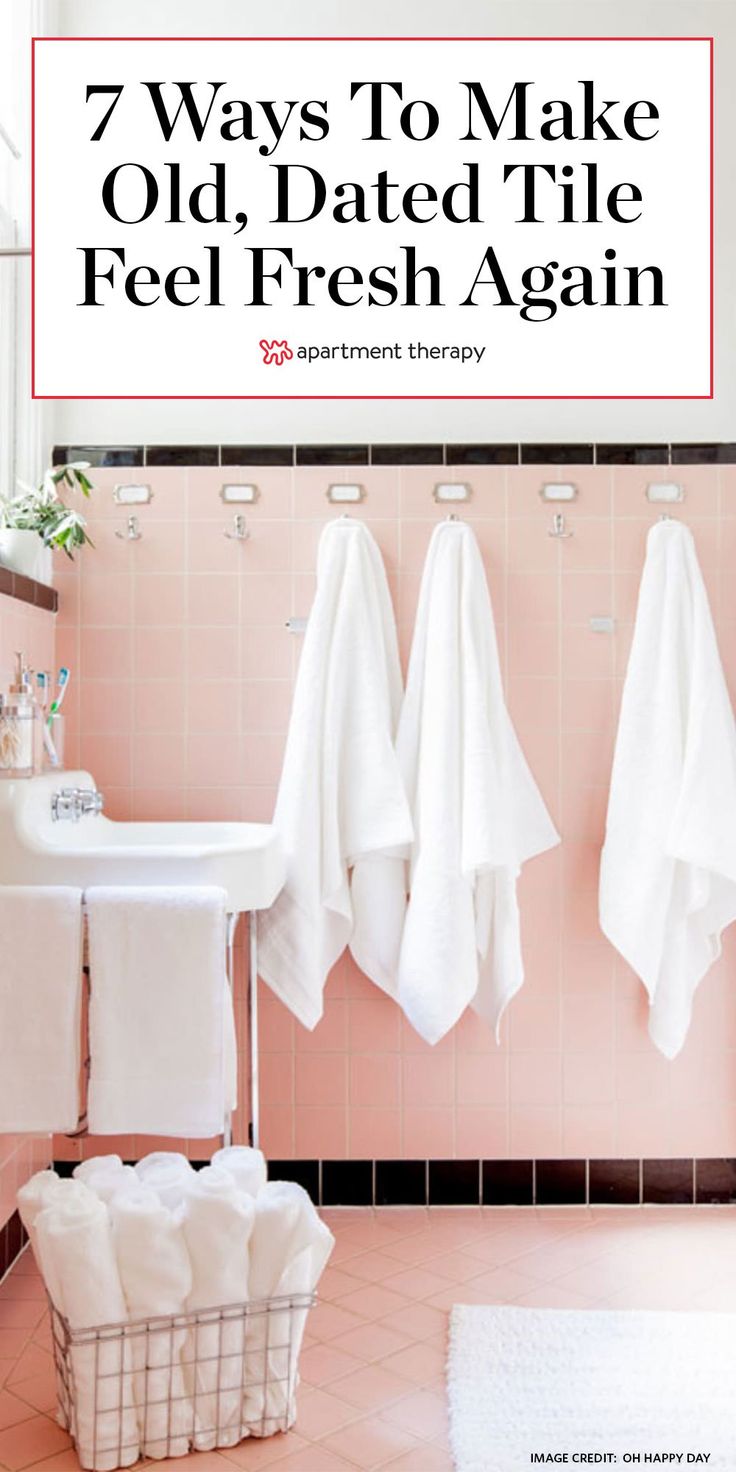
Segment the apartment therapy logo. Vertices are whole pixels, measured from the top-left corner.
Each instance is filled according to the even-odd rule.
[[[675,342],[683,347],[682,392],[707,393],[709,75],[707,46],[694,42],[415,42],[199,42],[130,42],[37,43],[36,187],[39,362],[50,315],[99,345],[105,317],[130,339],[142,333],[156,362],[173,371],[172,395],[184,377],[181,351],[193,331],[210,364],[236,361],[224,343],[225,329],[245,334],[261,371],[274,366],[257,345],[285,341],[306,346],[420,340],[428,346],[473,344],[488,351],[464,366],[484,389],[493,358],[502,353],[513,393],[535,392],[553,368],[565,393],[572,354],[602,353],[608,368],[592,391],[603,392],[622,367],[622,322],[632,356],[660,353],[667,380],[651,390],[669,393]],[[449,359],[429,355],[419,375],[422,390],[461,384]],[[74,153],[78,196],[73,216],[57,208],[60,159]],[[344,370],[356,392],[379,390],[384,366],[366,358]],[[303,370],[333,393],[344,388],[326,353]],[[688,231],[683,233],[682,200],[688,200]],[[53,217],[53,267],[48,232]]]

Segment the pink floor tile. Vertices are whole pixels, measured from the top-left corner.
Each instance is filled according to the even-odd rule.
[[[51,1419],[41,1415],[34,1415],[18,1424],[0,1432],[0,1463],[14,1472],[66,1448],[70,1445],[68,1436]]]
[[[453,1464],[449,1451],[440,1446],[429,1443],[423,1443],[401,1456],[390,1464],[391,1472],[452,1472]]]
[[[344,1472],[348,1468],[354,1468],[356,1465],[336,1455],[321,1444],[310,1444],[275,1463],[280,1472]]]
[[[448,1313],[455,1302],[516,1304],[586,1310],[596,1307],[736,1310],[736,1268],[733,1257],[734,1211],[727,1208],[654,1209],[425,1209],[399,1210],[339,1209],[324,1213],[337,1237],[337,1265],[325,1274],[320,1304],[310,1317],[302,1360],[297,1425],[287,1436],[247,1440],[228,1452],[196,1454],[190,1472],[224,1472],[234,1464],[247,1472],[273,1467],[275,1472],[378,1472],[452,1472],[447,1446],[444,1380]],[[65,1435],[53,1421],[54,1381],[45,1316],[36,1323],[0,1329],[10,1350],[0,1360],[0,1470],[18,1472],[31,1465],[46,1472],[75,1472],[78,1464]],[[43,1303],[33,1290],[41,1284],[26,1253],[0,1288],[0,1315],[43,1316]],[[163,1463],[166,1472],[183,1472],[180,1460]]]
[[[412,1394],[387,1407],[384,1413],[385,1417],[417,1436],[427,1440],[438,1439],[447,1433],[447,1416],[444,1396],[437,1392],[426,1390],[417,1390]]]
[[[363,1410],[380,1411],[408,1393],[412,1387],[408,1380],[385,1369],[380,1365],[363,1365],[335,1383],[334,1389],[341,1398]]]
[[[57,1401],[56,1378],[52,1371],[45,1371],[13,1383],[13,1393],[37,1411],[46,1414],[55,1414]]]
[[[361,1363],[358,1358],[328,1345],[318,1344],[312,1346],[303,1352],[300,1363],[301,1377],[306,1383],[317,1386],[332,1384],[337,1379],[361,1368]]]
[[[329,1391],[305,1387],[299,1399],[299,1433],[308,1440],[317,1441],[346,1425],[361,1415],[360,1410]]]
[[[392,1462],[398,1455],[417,1448],[417,1439],[399,1427],[377,1417],[371,1417],[352,1423],[326,1438],[324,1445],[345,1458],[351,1466],[367,1469],[382,1467],[386,1462]]]
[[[291,1431],[262,1440],[250,1438],[234,1448],[225,1449],[215,1456],[219,1456],[219,1463],[213,1462],[212,1472],[226,1472],[227,1463],[234,1464],[251,1472],[259,1472],[263,1469],[276,1465],[281,1465],[282,1459],[304,1449],[309,1443],[299,1432]],[[192,1467],[192,1472],[199,1472],[199,1459],[202,1454],[197,1454],[196,1465]]]
[[[19,1298],[3,1298],[0,1302],[0,1330],[21,1328],[31,1330],[37,1328],[46,1311],[45,1302],[37,1299]]]
[[[364,1316],[370,1320],[383,1317],[387,1314],[401,1308],[407,1301],[406,1296],[379,1285],[371,1285],[348,1294],[340,1300],[343,1307]]]
[[[29,1404],[8,1391],[4,1390],[0,1392],[0,1430],[4,1430],[21,1422],[32,1418],[36,1414]]]
[[[332,1340],[333,1346],[353,1355],[367,1362],[383,1361],[412,1342],[411,1339],[382,1323],[359,1324],[359,1326],[339,1335]]]

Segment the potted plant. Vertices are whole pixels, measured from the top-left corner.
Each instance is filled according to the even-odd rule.
[[[60,548],[72,559],[74,550],[92,542],[87,532],[85,518],[79,511],[69,508],[59,495],[59,488],[63,485],[74,491],[78,488],[86,498],[93,487],[85,473],[89,466],[88,462],[72,462],[48,470],[37,490],[22,484],[20,494],[13,497],[0,498],[0,563],[16,572],[45,583],[51,583],[53,549]]]

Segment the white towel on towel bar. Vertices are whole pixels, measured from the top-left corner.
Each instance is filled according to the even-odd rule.
[[[232,999],[225,974],[226,894],[217,887],[150,887],[92,887],[86,891],[91,989],[89,1020],[91,1064],[88,1107],[89,1131],[101,1134],[152,1134],[205,1139],[223,1132],[226,1110],[235,1106],[235,1043]]]
[[[262,977],[304,1025],[312,1029],[322,1016],[324,983],[330,969],[348,943],[360,967],[379,985],[391,990],[395,976],[395,941],[404,902],[403,867],[395,850],[411,840],[411,822],[394,748],[394,736],[402,692],[395,625],[381,554],[365,524],[346,516],[326,525],[319,544],[316,595],[308,623],[295,690],[285,757],[274,820],[282,835],[288,864],[285,889],[259,922],[259,960]]]
[[[81,1181],[66,1181],[35,1220],[36,1244],[42,1272],[53,1303],[75,1331],[125,1322],[127,1314],[108,1209]],[[115,1336],[72,1346],[70,1354],[73,1377],[73,1431],[81,1467],[104,1472],[136,1462],[140,1452],[132,1382],[133,1356],[129,1339]]]
[[[522,751],[505,704],[490,597],[478,544],[468,523],[442,521],[433,532],[424,569],[397,746],[416,829],[410,864],[410,894],[403,930],[398,971],[398,999],[414,1028],[432,1044],[453,1026],[469,1003],[498,1031],[502,1012],[524,981],[516,884],[523,862],[560,842]]]
[[[1,886],[0,891],[0,931],[3,953],[0,969],[0,1133],[74,1131],[79,1119],[80,1025],[82,981],[82,891],[72,887]]]
[[[649,530],[632,647],[624,687],[613,767],[600,879],[600,923],[605,934],[643,981],[650,999],[649,1032],[656,1046],[670,1059],[680,1051],[688,1031],[695,989],[721,951],[721,933],[736,917],[736,728],[692,534],[682,522],[667,519]]]

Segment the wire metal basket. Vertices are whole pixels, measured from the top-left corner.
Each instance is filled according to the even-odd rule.
[[[73,1440],[82,1467],[104,1472],[130,1465],[141,1456],[159,1459],[236,1444],[247,1436],[264,1437],[288,1430],[295,1421],[299,1355],[307,1316],[316,1296],[306,1293],[76,1330],[50,1300],[50,1311],[60,1421]]]

